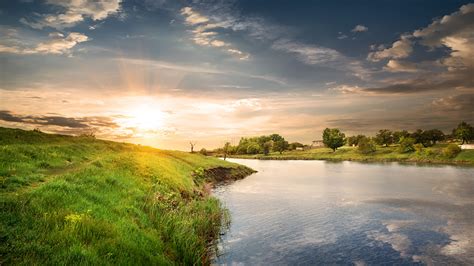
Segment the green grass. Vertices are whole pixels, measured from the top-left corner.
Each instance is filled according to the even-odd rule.
[[[0,128],[0,244],[0,264],[22,264],[26,265],[43,264],[96,264],[100,265],[115,264],[129,265],[142,264],[209,264],[210,247],[219,234],[226,213],[217,199],[207,196],[206,184],[220,178],[211,175],[216,168],[218,175],[228,175],[224,178],[241,178],[251,173],[250,169],[214,158],[182,152],[161,150],[129,144],[98,140],[92,138],[51,135],[38,132]]]
[[[474,165],[474,150],[463,150],[455,158],[448,158],[443,154],[443,150],[448,144],[437,144],[432,147],[424,148],[421,152],[401,153],[397,152],[397,146],[382,147],[378,146],[376,152],[365,155],[358,152],[357,148],[345,146],[338,149],[334,152],[328,148],[320,148],[302,151],[286,151],[282,154],[274,152],[266,156],[262,154],[254,155],[232,155],[229,157],[240,158],[249,158],[275,160],[338,160],[384,162],[396,161],[405,162],[434,163],[457,164],[461,164]]]

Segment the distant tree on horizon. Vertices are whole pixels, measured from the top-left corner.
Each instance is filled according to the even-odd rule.
[[[323,132],[323,142],[326,146],[330,148],[335,152],[337,148],[342,147],[345,143],[345,134],[340,131],[339,129],[335,128],[329,129],[331,128],[326,128]]]
[[[274,141],[273,144],[273,150],[279,152],[281,155],[283,152],[283,151],[287,150],[289,146],[288,141],[287,141],[283,139],[279,139],[281,140]]]
[[[393,143],[393,138],[392,131],[391,131],[387,129],[381,129],[383,130],[379,130],[379,131],[376,135],[375,139],[376,143],[380,145],[384,145],[386,147],[391,144]]]
[[[453,135],[457,138],[461,140],[463,142],[460,144],[468,143],[472,140],[474,139],[474,128],[469,124],[464,121],[463,121],[454,129],[453,130]]]
[[[223,150],[224,160],[226,160],[228,152],[229,152],[230,144],[231,143],[227,142],[224,144]]]
[[[196,143],[192,141],[188,142],[190,143],[190,152],[193,153],[194,153],[194,148],[196,144]]]
[[[372,153],[376,151],[376,146],[373,140],[367,137],[362,137],[364,138],[360,138],[358,142],[357,149],[359,152],[366,155]]]
[[[393,139],[393,143],[397,143],[398,144],[400,142],[401,138],[406,138],[410,136],[410,133],[406,130],[402,130],[400,131],[394,131],[392,134]]]
[[[350,146],[358,146],[360,141],[364,138],[366,138],[366,136],[364,135],[358,134],[360,135],[352,136],[348,137],[347,140],[347,144]]]

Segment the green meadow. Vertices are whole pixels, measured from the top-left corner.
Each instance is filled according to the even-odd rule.
[[[300,151],[299,150],[285,151],[281,154],[278,152],[272,152],[267,155],[262,154],[252,155],[228,155],[231,157],[238,158],[280,160],[336,160],[340,161],[344,160],[353,161],[378,162],[390,162],[394,161],[403,162],[429,163],[452,164],[459,164],[474,165],[474,150],[463,150],[454,157],[447,156],[444,151],[448,144],[435,144],[434,146],[421,149],[417,151],[402,153],[398,152],[398,145],[393,145],[386,147],[378,146],[375,152],[367,154],[363,154],[358,151],[356,147],[345,146],[338,148],[334,153],[332,149],[326,148],[318,148]]]
[[[225,210],[218,200],[209,195],[210,183],[225,180],[242,178],[252,173],[251,169],[210,157],[182,152],[161,150],[130,144],[99,140],[91,137],[77,137],[47,134],[35,131],[0,128],[0,227],[0,264],[23,264],[27,265],[46,264],[55,265],[72,264],[121,265],[150,264],[170,265],[177,264],[208,264],[211,255],[222,226],[228,221]]]

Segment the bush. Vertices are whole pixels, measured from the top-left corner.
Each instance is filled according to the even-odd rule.
[[[454,144],[449,144],[448,146],[443,149],[443,155],[449,158],[453,158],[456,157],[457,154],[461,152],[461,148],[458,145]]]
[[[204,148],[203,148],[198,152],[201,154],[205,156],[209,155],[208,154],[207,150]]]
[[[410,137],[405,137],[407,138],[402,137],[400,140],[400,144],[398,148],[398,151],[401,153],[406,153],[415,151],[414,145],[416,140],[415,139]]]
[[[424,146],[422,145],[424,144],[418,143],[414,145],[414,148],[417,154],[420,154],[418,155],[422,154]]]
[[[358,141],[358,145],[357,150],[362,154],[368,154],[372,153],[376,151],[376,146],[374,142],[368,138],[366,137],[362,138],[361,137]]]
[[[424,150],[424,155],[426,156],[430,156],[428,157],[436,155],[436,152],[432,149],[428,148]]]

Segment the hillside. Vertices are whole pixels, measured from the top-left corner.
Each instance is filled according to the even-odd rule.
[[[219,234],[225,213],[218,200],[208,195],[209,183],[217,180],[242,178],[252,173],[251,169],[214,158],[182,152],[161,150],[129,144],[99,140],[89,137],[76,137],[46,134],[40,132],[15,129],[0,128],[0,186],[1,199],[0,264],[205,264],[209,263],[210,247]]]

